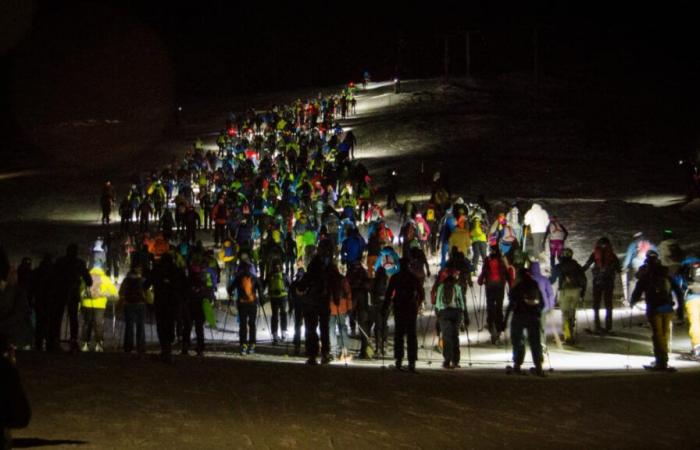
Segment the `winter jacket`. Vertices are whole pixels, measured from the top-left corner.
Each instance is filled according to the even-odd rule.
[[[548,225],[550,221],[547,211],[542,208],[538,203],[534,203],[529,211],[525,215],[523,223],[525,226],[529,226],[531,233],[546,233]]]
[[[518,315],[521,314],[530,316],[533,315],[539,317],[541,312],[544,307],[544,303],[538,283],[529,276],[524,278],[512,288],[509,294],[509,303],[506,312],[506,318],[511,312]]]
[[[597,286],[610,285],[614,284],[614,281],[617,274],[621,272],[621,267],[619,259],[611,249],[605,249],[598,247],[596,247],[582,268],[585,272],[588,268],[592,266],[593,284]]]
[[[531,264],[530,270],[532,279],[537,282],[543,299],[545,311],[553,309],[555,306],[555,297],[552,286],[548,278],[542,275],[539,261],[536,261]]]
[[[631,296],[631,304],[638,303],[643,293],[646,304],[646,310],[647,314],[673,312],[673,303],[672,290],[680,299],[684,295],[674,282],[669,275],[668,268],[658,263],[652,264],[644,264],[639,270],[637,274],[637,282]]]
[[[124,280],[123,280],[119,290],[119,303],[137,304],[146,302],[146,296],[144,288],[144,282],[142,278],[131,271]]]
[[[581,295],[585,294],[587,280],[582,267],[572,258],[562,257],[559,264],[558,264],[553,268],[550,280],[552,284],[558,281],[560,289],[571,289],[576,288],[581,289]]]
[[[393,306],[395,314],[416,314],[418,309],[418,302],[420,297],[419,292],[423,288],[417,277],[407,269],[403,269],[390,278],[386,291],[384,303],[382,307],[382,311],[385,316],[390,306]]]
[[[471,236],[469,230],[465,228],[455,228],[449,238],[448,244],[451,251],[452,247],[457,247],[458,250],[465,255],[467,255],[469,251],[471,244]]]
[[[341,262],[348,264],[360,261],[366,246],[364,239],[357,233],[346,238],[343,242],[341,248]]]
[[[647,239],[639,238],[633,241],[627,248],[622,266],[624,270],[632,269],[635,273],[643,265],[645,260],[647,251],[651,250],[658,251],[655,245]]]
[[[90,270],[90,274],[92,279],[92,284],[88,291],[88,295],[84,296],[81,303],[83,308],[105,309],[108,299],[117,297],[118,293],[116,288],[109,277],[105,273],[101,268],[96,267]]]

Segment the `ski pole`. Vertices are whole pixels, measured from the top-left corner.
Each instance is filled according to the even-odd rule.
[[[343,334],[343,327],[345,327],[345,323],[344,319],[342,324],[340,320],[340,314],[338,310],[335,315],[336,319],[336,325],[339,329],[340,338],[341,344],[341,349],[340,354],[343,355],[343,351],[346,350],[345,347],[344,339]],[[346,368],[348,367],[347,358],[347,353],[344,359],[344,364]],[[335,332],[335,330],[332,331]]]
[[[230,306],[227,306],[225,312],[223,327],[221,331],[222,331],[222,333],[220,343],[222,346],[224,343],[224,341],[226,330],[227,321],[229,313]]]
[[[467,342],[468,360],[468,364],[470,368],[472,366],[471,351],[471,346],[469,333],[468,326],[465,326],[466,332]]]
[[[628,325],[630,329],[628,331],[627,353],[627,359],[626,370],[630,370],[630,361],[631,343],[632,335],[631,337],[632,315],[632,307],[630,304]]]

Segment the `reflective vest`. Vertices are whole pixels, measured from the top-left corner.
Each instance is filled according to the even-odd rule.
[[[92,278],[92,286],[88,289],[81,302],[83,308],[105,309],[109,297],[115,298],[118,294],[117,289],[110,279],[101,268],[96,267],[90,270],[90,274]]]

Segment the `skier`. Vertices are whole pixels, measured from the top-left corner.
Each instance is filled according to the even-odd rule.
[[[474,271],[476,271],[480,260],[485,261],[487,257],[488,247],[487,240],[488,230],[484,221],[484,216],[482,212],[476,209],[471,215],[470,224],[470,232],[472,239],[472,259],[471,264]]]
[[[165,253],[155,265],[145,281],[144,287],[147,289],[152,286],[154,295],[154,304],[157,332],[161,350],[160,357],[165,362],[171,362],[172,343],[175,338],[175,324],[178,313],[181,310],[186,283],[184,271],[176,266],[172,253]]]
[[[348,267],[355,263],[359,263],[361,261],[366,245],[364,238],[360,234],[357,228],[353,227],[350,231],[347,238],[343,241],[340,253],[341,259],[341,263],[345,264]]]
[[[620,262],[613,249],[609,239],[606,237],[602,237],[597,241],[593,251],[586,262],[583,267],[584,272],[592,267],[592,280],[595,333],[611,333],[613,324],[613,294],[616,275],[621,272],[621,267]],[[605,327],[601,328],[599,312],[602,299],[606,312],[605,323]]]
[[[286,302],[287,304],[289,282],[284,273],[282,266],[281,261],[276,259],[272,265],[266,280],[267,293],[271,306],[271,329],[273,345],[277,345],[281,341],[286,341],[287,325]]]
[[[229,297],[236,297],[239,316],[239,329],[240,352],[244,356],[255,352],[256,340],[256,325],[258,308],[263,307],[262,302],[262,288],[258,279],[254,274],[254,270],[250,263],[245,261],[241,261],[236,274],[228,287]]]
[[[294,330],[293,342],[294,348],[294,355],[300,355],[301,351],[301,327],[303,323],[304,312],[303,309],[304,302],[303,295],[300,291],[299,286],[300,282],[304,275],[304,268],[299,268],[295,274],[292,282],[289,287],[289,314],[293,316]]]
[[[540,263],[537,261],[531,262],[530,271],[531,277],[538,284],[543,301],[543,305],[540,322],[541,342],[543,352],[547,352],[546,333],[546,327],[549,313],[554,310],[556,303],[556,298],[551,284],[548,278],[541,273]]]
[[[465,321],[464,326],[468,328],[469,324],[468,316],[463,312],[466,312],[466,303],[463,290],[459,284],[456,276],[452,273],[437,287],[435,309],[437,313],[440,324],[441,335],[443,340],[443,368],[450,369],[459,368],[460,355],[459,338],[459,332],[460,324],[464,318]]]
[[[41,351],[48,347],[50,340],[50,331],[49,327],[50,323],[51,303],[52,292],[54,283],[54,268],[52,256],[46,253],[40,262],[38,267],[33,270],[32,277],[32,281],[34,285],[34,309],[36,317],[35,334],[35,350]]]
[[[385,297],[388,280],[384,268],[379,268],[371,280],[370,303],[370,313],[371,327],[373,327],[373,334],[375,341],[375,348],[379,354],[384,355],[387,336],[387,319],[382,310]],[[369,333],[369,329],[365,330]]]
[[[113,300],[117,297],[117,290],[111,279],[107,276],[99,262],[96,262],[90,272],[92,283],[83,296],[81,303],[81,309],[83,317],[82,336],[82,344],[81,351],[85,352],[89,351],[89,345],[93,329],[95,339],[94,352],[102,352],[104,349],[104,335],[103,331],[104,317],[104,313],[109,297]]]
[[[78,246],[74,244],[69,244],[66,250],[66,255],[57,260],[55,266],[55,281],[54,296],[50,310],[50,341],[47,348],[52,351],[60,351],[60,334],[64,311],[67,309],[70,326],[70,347],[72,352],[77,352],[79,349],[77,340],[78,336],[78,309],[81,294],[80,288],[82,280],[88,288],[92,285],[92,279],[83,260],[78,258]]]
[[[681,279],[681,289],[685,291],[684,305],[688,322],[688,327],[691,346],[690,358],[700,361],[700,258],[694,257],[688,257],[682,261],[679,274]]]
[[[487,325],[491,338],[491,343],[498,345],[500,336],[504,329],[500,327],[503,323],[503,303],[506,285],[511,285],[512,279],[500,254],[497,246],[491,246],[489,255],[483,264],[481,272],[477,280],[478,284],[486,286],[487,320]]]
[[[629,304],[629,294],[634,288],[637,279],[636,275],[639,269],[643,264],[645,260],[647,251],[652,250],[658,253],[656,246],[652,242],[646,238],[642,232],[638,232],[633,235],[633,241],[628,245],[622,265],[622,271],[621,275],[623,288],[624,300],[625,305]]]
[[[335,356],[338,360],[346,362],[352,359],[347,350],[349,341],[347,322],[348,317],[353,313],[353,302],[351,288],[347,277],[341,277],[340,284],[341,285],[339,301],[330,301],[330,314],[329,321],[331,349],[334,350]]]
[[[558,281],[558,301],[562,313],[563,331],[565,343],[572,345],[575,343],[575,333],[576,311],[577,304],[583,299],[585,293],[587,280],[583,269],[578,262],[573,259],[573,251],[569,248],[565,248],[562,253],[559,264],[554,267],[549,281],[553,284]]]
[[[681,263],[684,259],[684,253],[678,242],[669,228],[662,231],[662,238],[659,244],[658,248],[661,264],[669,268],[669,274],[676,285],[681,284],[681,277],[679,273],[681,268]],[[677,307],[676,311],[679,324],[683,324],[684,320],[684,315],[683,298],[676,298]]]
[[[310,263],[307,271],[299,283],[299,290],[304,296],[306,302],[303,308],[306,333],[306,342],[307,364],[316,365],[319,352],[319,336],[316,328],[320,326],[321,356],[321,361],[324,365],[330,362],[330,336],[329,332],[330,314],[330,302],[338,303],[341,295],[341,276],[333,260],[333,250],[332,243],[327,240],[320,241],[317,251]]]
[[[527,227],[524,233],[531,235],[532,242],[530,246],[523,250],[532,250],[532,256],[536,257],[540,253],[543,251],[543,245],[547,227],[550,221],[548,213],[538,203],[534,203],[531,208],[525,215],[523,225]]]
[[[113,186],[112,186],[110,181],[106,181],[102,188],[100,199],[100,203],[102,212],[101,223],[104,225],[108,225],[110,222],[110,216],[116,200],[116,194]]]
[[[668,268],[662,265],[659,259],[659,253],[655,250],[647,250],[644,264],[639,269],[637,276],[637,282],[631,295],[630,306],[632,306],[640,300],[643,293],[646,304],[646,314],[652,330],[652,338],[655,360],[654,364],[645,367],[646,369],[662,371],[671,371],[676,370],[668,366],[668,354],[673,308],[672,290],[676,290],[676,294],[680,299],[683,294],[673,282],[669,275]]]
[[[350,286],[352,302],[352,310],[354,314],[357,325],[360,329],[360,337],[361,341],[359,359],[367,359],[368,355],[367,351],[369,334],[371,325],[369,295],[371,281],[365,268],[361,265],[360,261],[356,261],[349,265],[346,277]]]
[[[136,347],[139,354],[145,353],[145,325],[146,303],[146,296],[141,266],[133,266],[122,283],[119,290],[119,301],[116,308],[124,311],[124,322],[125,324],[123,348],[126,353],[130,353],[134,347],[134,326],[136,329]]]
[[[553,268],[563,252],[564,245],[569,233],[567,229],[560,222],[556,216],[552,215],[546,231],[544,239],[549,238],[550,260],[550,267]]]
[[[509,293],[509,302],[502,328],[506,326],[508,318],[512,312],[511,326],[510,330],[513,352],[514,367],[507,367],[507,373],[513,372],[520,374],[525,355],[525,339],[523,331],[527,331],[528,340],[534,366],[534,372],[538,375],[544,377],[545,375],[542,369],[542,351],[540,326],[541,312],[544,306],[541,292],[537,283],[530,275],[527,269],[520,268],[516,278],[520,280]]]
[[[408,268],[409,262],[406,258],[399,261],[400,269],[396,275],[391,277],[388,284],[382,309],[382,316],[386,317],[389,307],[393,307],[395,321],[394,340],[394,348],[395,368],[401,371],[404,355],[404,336],[406,340],[408,367],[409,372],[415,372],[415,365],[417,358],[417,346],[416,323],[419,306],[419,295],[422,288],[419,281]]]

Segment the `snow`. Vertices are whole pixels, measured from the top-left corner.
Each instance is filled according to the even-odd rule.
[[[80,356],[20,354],[20,367],[36,412],[32,425],[17,436],[85,440],[87,448],[160,447],[181,448],[337,448],[397,447],[428,448],[531,446],[539,439],[539,448],[582,447],[687,447],[700,439],[695,427],[685,427],[675,414],[648,414],[649,410],[676,411],[683,396],[692,412],[698,407],[698,364],[671,359],[682,374],[639,377],[641,365],[652,360],[651,343],[642,312],[633,309],[632,328],[628,309],[615,308],[615,337],[600,338],[583,333],[592,319],[589,288],[585,308],[578,311],[579,349],[558,349],[550,339],[551,381],[498,375],[510,359],[510,349],[489,345],[487,332],[478,333],[472,318],[470,347],[462,334],[462,370],[447,373],[439,368],[441,356],[432,350],[434,316],[427,310],[419,323],[419,370],[425,373],[414,377],[381,369],[388,361],[352,362],[346,371],[339,362],[318,370],[300,366],[302,359],[289,356],[289,346],[272,347],[266,326],[259,324],[260,354],[252,357],[235,356],[236,327],[229,316],[225,332],[205,329],[209,351],[205,360],[181,358],[171,367],[113,352]],[[345,121],[359,140],[357,153],[380,182],[388,167],[396,170],[401,181],[399,200],[425,201],[430,179],[436,170],[450,177],[454,192],[470,202],[483,192],[496,213],[516,199],[522,216],[535,201],[567,226],[575,258],[584,263],[598,237],[608,235],[619,254],[640,229],[657,241],[663,229],[672,228],[681,245],[692,253],[700,252],[700,230],[697,226],[698,199],[689,204],[665,182],[673,174],[647,170],[654,157],[642,154],[638,161],[621,161],[611,149],[584,147],[580,126],[563,108],[536,101],[517,89],[472,81],[443,86],[439,80],[404,80],[401,94],[393,94],[393,82],[372,83],[358,96],[357,115]],[[74,124],[70,127],[53,127],[53,150],[68,143],[75,146],[43,164],[25,171],[0,174],[0,187],[5,211],[0,219],[0,239],[14,262],[26,254],[38,260],[45,251],[61,255],[69,242],[78,242],[85,253],[100,231],[98,198],[101,185],[108,178],[123,195],[135,174],[161,166],[183,153],[186,145],[199,135],[211,146],[227,112],[196,106],[180,132],[157,140],[129,122]],[[263,105],[316,95],[312,90],[251,98]],[[689,343],[685,327],[674,328],[673,351],[688,351]],[[82,145],[59,134],[77,128],[85,139]],[[110,145],[107,137],[134,126],[134,132]],[[109,350],[118,346],[109,323],[106,328]],[[548,329],[560,328],[560,313],[556,311]],[[476,289],[471,313],[484,300]],[[219,311],[218,326],[223,329],[224,313]],[[397,229],[396,217],[389,215],[390,223]],[[622,297],[619,285],[614,298]]]

